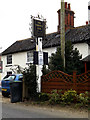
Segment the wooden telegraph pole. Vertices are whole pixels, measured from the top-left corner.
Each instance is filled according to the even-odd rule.
[[[65,5],[64,0],[61,0],[61,10],[60,15],[61,13],[60,17],[61,16],[60,20],[61,18],[60,22],[61,21],[60,25],[61,23],[60,28],[61,26],[60,30],[61,34],[60,32],[61,40],[61,54],[63,61],[63,65],[65,69]]]

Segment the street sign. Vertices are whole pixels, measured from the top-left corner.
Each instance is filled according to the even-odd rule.
[[[43,65],[43,52],[38,52],[38,63],[39,65]]]
[[[33,57],[34,55],[33,60],[33,64],[42,65],[48,65],[48,53],[46,52],[42,52],[34,51],[34,53]]]
[[[44,21],[39,20],[35,19],[33,19],[33,36],[36,37],[44,37],[45,35],[45,26],[46,22]]]

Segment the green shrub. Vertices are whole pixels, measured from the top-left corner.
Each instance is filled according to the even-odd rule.
[[[28,97],[32,98],[36,97],[37,91],[37,81],[36,76],[37,78],[36,73],[36,66],[32,64],[30,64],[27,69],[26,67],[24,71],[23,70],[23,75],[26,87],[27,87],[28,91],[27,90],[28,94]]]
[[[49,94],[47,93],[43,93],[39,94],[39,100],[42,101],[48,101],[49,99]]]
[[[78,96],[78,102],[83,104],[84,105],[88,104],[89,100],[88,91],[84,92],[86,93],[80,93]]]
[[[76,104],[77,98],[77,92],[76,91],[71,89],[72,90],[69,90],[65,92],[64,93],[61,98],[62,102],[69,103],[75,102]]]
[[[61,99],[61,91],[63,90],[56,90],[56,89],[50,92],[52,93],[48,96],[50,96],[49,103],[52,104],[59,104]]]

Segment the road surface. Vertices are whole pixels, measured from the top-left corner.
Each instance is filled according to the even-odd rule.
[[[52,107],[53,108],[39,106],[29,105],[27,105],[23,103],[12,103],[10,102],[10,98],[2,98],[2,118],[88,118],[88,112],[83,111],[78,113],[78,112],[69,111],[66,109],[67,110],[63,109],[55,109]]]

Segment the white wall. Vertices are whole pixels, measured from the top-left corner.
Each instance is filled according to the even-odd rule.
[[[88,46],[88,55],[90,55],[90,46]]]
[[[12,64],[15,65],[19,65],[23,67],[24,68],[25,68],[27,60],[27,52],[23,52],[21,53],[17,53],[13,54],[13,55],[12,59],[13,57]]]
[[[23,68],[24,68],[28,65],[26,65],[27,61],[27,52],[22,52],[20,53],[16,53],[12,54],[12,65],[19,65]],[[2,56],[3,66],[3,72],[1,78],[2,78],[6,75],[8,71],[12,71],[9,69],[13,66],[8,67],[10,66],[6,67],[7,65],[7,56],[5,55],[6,56]],[[43,49],[43,52],[48,52],[48,56],[51,56],[51,54],[56,52],[56,47],[52,47],[54,48],[47,48]]]
[[[21,52],[23,53],[18,53],[12,54],[12,65],[19,65],[24,68],[25,68],[27,60],[26,58],[27,58],[26,54],[27,56],[27,52]],[[2,79],[7,73],[8,72],[12,71],[11,70],[10,68],[13,66],[8,66],[7,63],[7,56],[5,55],[6,56],[2,56],[3,66],[3,72],[1,76]]]
[[[23,53],[18,53],[12,54],[12,65],[19,65],[24,68],[26,67],[27,59],[27,52],[21,52]],[[84,43],[77,43],[79,44],[74,44],[74,50],[76,47],[79,51],[81,55],[82,53],[82,58],[84,58],[90,54],[90,46],[89,48],[88,44]],[[6,58],[7,60],[6,56],[2,56],[3,65],[3,69],[2,78],[8,73],[6,72],[11,70],[9,69],[12,67],[6,67],[7,63]],[[51,47],[53,48],[47,48],[43,49],[43,52],[48,52],[48,57],[50,57],[52,53],[55,53],[57,48],[55,47]]]
[[[86,43],[76,43],[78,44],[73,44],[73,48],[75,49],[76,47],[78,51],[79,49],[79,53],[82,55],[82,59],[89,55],[90,55],[90,46]],[[53,47],[51,48],[47,48],[43,49],[43,52],[48,52],[48,56],[50,57],[52,53],[55,53],[57,49],[57,47]]]
[[[86,43],[76,43],[78,44],[74,44],[74,49],[77,48],[78,49],[80,54],[82,54],[82,59],[89,55],[90,50],[88,44]]]
[[[48,57],[50,57],[52,53],[55,53],[57,49],[56,47],[51,47],[53,48],[47,48],[43,49],[43,52],[48,52]]]

